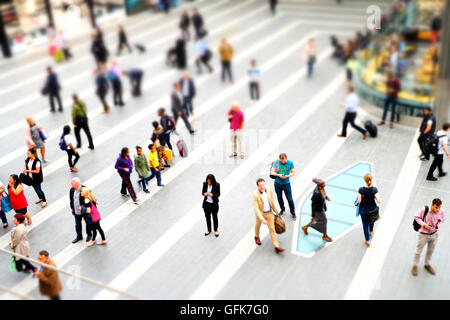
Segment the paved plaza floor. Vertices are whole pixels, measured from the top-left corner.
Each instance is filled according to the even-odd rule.
[[[125,106],[115,108],[105,116],[94,89],[94,61],[89,51],[89,38],[76,41],[73,48],[74,60],[56,65],[44,51],[17,57],[0,65],[0,180],[6,183],[10,174],[21,172],[26,155],[24,130],[28,113],[50,133],[47,149],[48,164],[44,165],[44,189],[49,205],[43,209],[33,203],[37,197],[31,187],[25,190],[33,223],[27,232],[33,258],[45,248],[61,268],[145,299],[450,299],[450,239],[448,223],[443,225],[432,262],[436,275],[426,273],[422,259],[417,278],[410,275],[417,237],[412,227],[413,213],[436,197],[442,199],[444,211],[449,206],[450,178],[442,178],[435,182],[425,181],[430,162],[420,162],[416,128],[400,125],[379,127],[379,137],[363,139],[359,132],[350,130],[346,139],[337,138],[345,111],[337,106],[345,99],[345,69],[331,58],[330,35],[346,40],[366,27],[366,7],[373,3],[389,9],[389,0],[344,0],[340,6],[331,0],[281,0],[279,15],[271,18],[267,0],[198,0],[194,2],[181,1],[181,9],[197,7],[203,15],[209,32],[205,42],[213,49],[213,73],[196,74],[193,41],[187,43],[189,68],[197,86],[192,123],[197,132],[192,137],[180,121],[178,130],[188,145],[189,155],[186,159],[176,155],[172,167],[162,173],[163,189],[152,180],[149,195],[138,189],[137,175],[133,172],[132,181],[142,203],[138,206],[120,195],[121,180],[113,166],[122,146],[128,146],[133,154],[137,144],[146,151],[158,107],[170,109],[169,92],[182,73],[165,65],[165,55],[178,34],[179,8],[167,16],[142,13],[123,22],[131,44],[142,43],[148,48],[145,54],[123,52],[119,60],[120,68],[139,66],[145,70],[142,98],[131,98],[128,79],[124,79]],[[369,164],[382,201],[371,248],[366,248],[360,220],[341,216],[341,209],[358,182],[363,185],[360,172],[337,186],[341,189],[350,180],[347,192],[335,190],[329,208],[332,219],[351,221],[332,244],[318,248],[314,255],[298,255],[301,225],[309,213],[300,210],[314,188],[313,178],[332,179],[359,163]],[[269,178],[270,163],[283,151],[295,165],[292,189],[299,218],[293,222],[288,212],[283,216],[288,230],[277,237],[285,252],[275,255],[266,226],[261,227],[262,246],[257,246],[253,240],[255,217],[251,203],[256,179],[262,176],[271,187],[274,181]],[[76,176],[96,194],[108,245],[87,247],[85,241],[71,244],[76,235],[69,204],[70,180]],[[63,125],[71,123],[71,95],[76,92],[86,103],[96,150],[88,150],[86,136],[81,132],[83,143],[77,173],[69,173],[66,154],[57,147]],[[206,225],[202,208],[201,185],[209,173],[214,174],[221,186],[219,218],[219,237],[205,237]],[[131,298],[61,274],[64,289],[62,299],[127,299]],[[246,118],[244,133],[245,158],[230,159],[231,147],[226,114],[233,101],[240,102]],[[40,299],[37,280],[28,275],[7,271],[10,256],[2,253],[0,257],[0,284],[29,297]],[[47,98],[40,95],[47,65],[53,65],[61,81],[64,113],[50,113]],[[234,84],[221,84],[217,45],[225,36],[236,50],[233,62]],[[262,72],[261,99],[257,102],[250,101],[247,72],[252,58],[257,60]],[[302,53],[309,38],[314,38],[319,47],[313,78],[308,79]],[[104,29],[107,46],[114,57],[117,44],[116,27]],[[378,121],[363,100],[357,121]],[[0,229],[0,245],[7,250],[13,223],[9,212],[9,229]],[[356,214],[348,205],[342,214]],[[5,293],[0,299],[18,299]]]

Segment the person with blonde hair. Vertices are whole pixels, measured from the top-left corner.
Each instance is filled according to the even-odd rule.
[[[378,193],[378,189],[375,187],[373,187],[373,176],[368,172],[364,177],[364,179],[366,186],[362,187],[358,190],[358,197],[357,201],[359,205],[359,213],[361,217],[365,239],[364,243],[368,248],[370,245],[370,240],[373,236],[374,223],[369,223],[368,217],[367,213],[378,209],[377,203],[380,204],[380,199]]]
[[[87,246],[89,247],[97,243],[95,240],[97,235],[97,231],[100,233],[102,240],[97,244],[102,245],[107,243],[105,237],[105,235],[100,225],[101,218],[99,212],[97,208],[98,202],[96,198],[92,192],[92,190],[85,187],[81,188],[81,195],[84,199],[84,203],[82,204],[82,208],[81,210],[85,212],[85,214],[90,216],[90,220],[92,220],[91,228],[92,232],[92,239],[88,242]]]
[[[33,148],[39,149],[42,157],[42,161],[45,163],[49,162],[48,161],[45,157],[45,140],[42,139],[41,134],[42,127],[41,127],[36,123],[31,115],[29,115],[25,118],[28,125],[25,129],[26,145],[28,149]]]

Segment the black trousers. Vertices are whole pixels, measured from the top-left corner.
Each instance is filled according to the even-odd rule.
[[[55,98],[58,104],[59,108],[58,110],[61,111],[63,110],[62,104],[59,92],[55,93],[53,93],[49,92],[49,99],[51,110],[51,111],[55,111],[54,99],[55,101]]]
[[[417,141],[418,141],[418,143],[422,153],[427,160],[429,160],[430,159],[430,155],[427,151],[424,145],[425,140],[428,135],[421,133]]]
[[[97,95],[99,98],[103,106],[104,110],[105,111],[109,110],[110,107],[109,106],[106,101],[106,99],[107,93],[105,92],[99,92],[98,90]]]
[[[444,172],[443,169],[443,164],[444,154],[437,154],[435,155],[427,176],[430,177],[432,177],[437,167],[439,174],[441,174]]]
[[[122,49],[126,46],[131,54],[132,50],[132,48],[131,47],[127,41],[120,41],[118,47],[118,53],[116,54],[120,55],[122,51]]]
[[[205,202],[204,206],[204,210],[207,226],[208,232],[211,232],[211,215],[213,219],[214,232],[218,230],[218,218],[217,216],[219,208],[219,205],[213,203]]]
[[[276,0],[272,0],[268,1],[270,2],[270,9],[273,15],[274,14],[276,13],[276,6],[278,1]]]
[[[213,68],[210,66],[208,61],[210,61],[204,56],[196,60],[197,71],[200,73],[202,72],[201,66],[201,62],[202,63],[208,68],[209,72],[213,72]]]
[[[192,113],[193,113],[193,105],[192,98],[188,97],[184,97],[184,101],[185,107],[186,115],[188,115]]]
[[[92,223],[92,230],[93,234],[92,236],[92,240],[95,240],[97,235],[97,230],[100,233],[102,240],[105,240],[105,235],[100,225],[100,221],[97,221]]]
[[[366,132],[366,130],[365,130],[357,125],[356,125],[354,121],[355,121],[357,113],[355,112],[346,112],[345,115],[343,122],[342,135],[345,137],[347,134],[347,127],[349,122],[353,128],[354,128],[363,134],[367,133]]]
[[[3,212],[0,208],[0,218],[3,224],[9,223],[7,221],[7,220],[5,212]]]
[[[130,174],[125,172],[120,171],[119,174],[120,175],[122,179],[121,190],[121,194],[126,195],[128,189],[128,191],[130,195],[134,202],[137,199],[133,186],[130,179]]]
[[[34,269],[36,269],[29,261],[21,259],[17,260],[16,261],[16,268],[18,272],[21,272],[34,271]]]
[[[73,57],[71,53],[69,48],[64,48],[63,50],[65,58],[68,60],[72,58]]]
[[[51,300],[61,300],[60,296],[58,295],[51,297],[48,298]]]
[[[230,81],[233,81],[232,73],[231,68],[231,61],[221,61],[222,67],[222,81],[225,81],[226,76],[228,73],[228,77]]]
[[[251,100],[259,100],[260,94],[259,87],[259,83],[255,82],[250,82],[250,92]]]
[[[181,116],[176,112],[173,113],[175,122],[177,123],[179,117],[181,117],[183,120],[189,132],[192,132],[193,130],[191,125],[187,118],[186,114],[183,111]]]
[[[113,100],[115,105],[123,105],[122,94],[122,84],[120,79],[119,79],[112,81],[113,96]]]
[[[67,149],[68,159],[69,166],[70,168],[74,168],[80,157],[79,153],[75,153],[72,149]],[[75,159],[73,162],[73,157],[75,157]]]
[[[132,95],[135,96],[140,96],[141,94],[141,85],[143,74],[141,73],[142,74],[138,74],[132,77],[130,77],[130,79],[132,90]]]
[[[76,126],[74,129],[75,136],[77,141],[77,148],[81,147],[81,137],[80,133],[81,129],[83,129],[88,139],[89,145],[90,148],[94,148],[93,140],[90,131],[88,123],[88,118],[86,117],[78,117],[76,121]]]

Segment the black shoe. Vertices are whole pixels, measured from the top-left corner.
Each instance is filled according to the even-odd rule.
[[[56,110],[55,109],[51,109],[50,112],[55,112]]]
[[[441,173],[437,176],[442,177],[443,177],[447,175],[447,172],[442,172],[444,173]]]
[[[94,146],[89,146],[88,148],[92,150],[94,150]]]
[[[282,209],[279,214],[281,216],[285,213],[284,209],[283,211]]]
[[[190,133],[192,136],[196,131],[195,130],[191,130]]]
[[[86,239],[86,242],[89,242],[92,238],[92,236],[88,235]]]
[[[58,109],[59,112],[63,112],[63,109]]]
[[[426,180],[433,181],[437,181],[438,179],[433,176],[429,176],[431,177],[427,177]]]
[[[296,218],[296,215],[291,213],[291,217],[295,222]]]
[[[79,237],[75,238],[72,242],[74,244],[83,239],[84,238],[80,238]]]

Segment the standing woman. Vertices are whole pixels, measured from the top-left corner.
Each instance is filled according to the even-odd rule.
[[[45,142],[41,137],[40,132],[42,128],[38,126],[31,116],[27,116],[26,118],[27,124],[28,122],[28,127],[25,128],[26,144],[28,149],[33,148],[40,149],[40,150],[42,157],[42,161],[45,163],[49,162],[45,159]]]
[[[32,148],[27,151],[27,158],[25,161],[25,165],[24,172],[31,180],[31,185],[35,191],[38,196],[38,200],[34,203],[38,204],[42,202],[41,207],[44,208],[47,204],[45,195],[42,190],[41,185],[43,181],[43,174],[42,169],[41,162],[37,156],[36,148]]]
[[[217,216],[219,208],[220,185],[212,174],[208,174],[204,183],[203,182],[202,194],[204,198],[202,207],[204,211],[208,230],[208,232],[204,234],[207,236],[211,233],[211,214],[213,218],[214,233],[217,238],[219,236],[218,227],[218,220]]]
[[[7,218],[6,217],[6,213],[4,210],[10,210],[10,208],[6,208],[4,209],[3,206],[0,206],[0,218],[3,224],[3,228],[7,228],[8,226]],[[8,195],[2,182],[0,180],[0,201],[2,201],[5,197],[5,200],[8,196]]]
[[[187,11],[183,11],[181,14],[181,17],[179,26],[182,32],[184,40],[187,41],[191,40],[190,39],[189,27],[190,25],[190,18]]]
[[[122,179],[121,192],[122,196],[127,196],[127,189],[129,193],[135,204],[138,204],[138,200],[132,184],[130,178],[132,171],[133,166],[133,162],[130,157],[130,153],[128,147],[123,147],[120,154],[116,161],[115,167],[118,171],[119,174]]]
[[[358,195],[359,213],[361,217],[365,239],[364,243],[368,248],[370,245],[370,240],[374,234],[373,230],[374,226],[374,223],[368,223],[367,216],[367,212],[371,211],[377,208],[377,204],[376,203],[380,204],[380,200],[378,194],[378,189],[372,185],[373,176],[369,173],[364,176],[364,180],[366,185],[365,187],[361,187],[358,191]]]
[[[11,208],[15,210],[15,212],[23,214],[26,219],[28,224],[31,225],[31,220],[30,216],[27,212],[27,208],[28,204],[24,194],[24,189],[22,185],[19,181],[19,177],[14,174],[9,177],[8,195],[9,194],[11,204]]]
[[[70,134],[71,130],[70,126],[66,125],[63,129],[63,134],[61,138],[63,140],[68,157],[68,161],[71,173],[72,172],[78,172],[78,170],[75,166],[81,156],[79,154],[75,147],[75,141],[76,141],[74,136]],[[73,157],[75,157],[74,161]]]
[[[310,223],[302,227],[302,229],[307,236],[308,234],[307,230],[309,226],[314,229],[323,234],[322,239],[328,242],[334,241],[327,235],[327,218],[325,213],[327,209],[326,204],[326,200],[330,201],[330,198],[326,194],[324,188],[326,185],[324,181],[320,179],[316,178],[312,181],[317,184],[317,186],[314,191],[311,199],[312,213],[312,219]]]
[[[307,71],[308,78],[311,78],[313,73],[313,68],[314,64],[316,61],[317,48],[314,39],[309,39],[308,43],[305,48],[304,53],[304,60],[305,60],[307,64],[308,69],[307,67],[308,73]]]
[[[92,225],[91,229],[93,233],[92,236],[92,240],[88,242],[87,246],[91,246],[97,243],[95,241],[97,234],[98,230],[101,236],[102,241],[97,244],[102,245],[107,243],[104,233],[100,225],[101,218],[97,208],[98,202],[90,189],[83,187],[81,190],[81,195],[84,199],[84,204],[81,204],[85,207],[86,213],[90,215],[92,219]]]
[[[24,214],[18,213],[14,217],[14,224],[17,226],[12,229],[11,233],[11,237],[10,248],[16,253],[28,257],[30,253],[30,248],[29,243],[27,237],[27,231],[24,224],[25,218]],[[17,272],[34,272],[38,270],[37,268],[32,265],[29,261],[15,257],[16,266]]]

